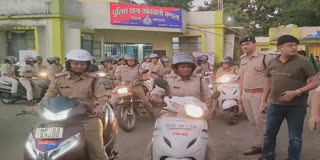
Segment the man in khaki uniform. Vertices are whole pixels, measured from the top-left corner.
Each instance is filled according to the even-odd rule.
[[[172,65],[173,71],[169,74],[165,75],[164,79],[166,79],[169,85],[169,91],[171,96],[182,96],[180,97],[188,96],[192,96],[197,98],[205,103],[209,106],[211,102],[211,97],[210,91],[208,87],[208,83],[203,79],[201,74],[193,73],[196,67],[196,61],[195,57],[191,54],[187,53],[178,53],[173,58]],[[164,102],[162,99],[165,94],[165,90],[157,86],[151,93],[151,101],[156,104]],[[213,143],[208,143],[206,155],[206,160],[215,160],[214,147],[210,145]],[[145,156],[145,160],[150,159],[151,155],[150,156],[151,150],[151,145],[149,145],[147,149],[148,149]],[[212,139],[209,134],[208,140],[211,141]]]
[[[43,63],[43,60],[41,56],[37,56],[36,59],[37,61],[34,66],[36,70],[36,72],[38,72],[42,71],[46,69],[46,67]]]
[[[16,79],[15,73],[15,69],[14,65],[16,62],[16,58],[12,56],[10,56],[5,59],[5,64],[1,66],[0,70],[1,74],[0,80],[4,81],[5,82],[10,83],[12,85],[11,92],[13,94],[17,94],[18,88],[18,81]]]
[[[49,64],[47,70],[48,74],[48,78],[49,80],[53,80],[55,75],[56,74],[62,72],[63,68],[63,67],[60,63],[60,58],[58,57],[50,57],[52,58],[48,58],[48,62]]]
[[[26,65],[19,69],[20,73],[19,73],[21,77],[20,76],[19,80],[23,87],[24,86],[27,91],[27,99],[31,105],[32,103],[33,105],[33,101],[34,97],[39,97],[40,92],[41,88],[36,84],[33,82],[32,77],[36,76],[36,71],[34,67],[35,62],[36,64],[36,59],[32,57],[25,59]]]
[[[132,82],[135,80],[140,79],[142,80],[143,79],[140,73],[139,72],[139,65],[135,64],[137,63],[137,59],[135,55],[136,54],[127,54],[125,57],[126,62],[127,60],[127,65],[122,65],[118,67],[115,74],[115,78],[121,82],[129,81]],[[142,100],[144,104],[144,106],[152,118],[155,119],[155,116],[152,110],[152,105],[150,104],[142,86],[137,86],[139,87],[135,87],[133,93],[135,98]],[[118,96],[112,95],[111,102],[113,106],[117,106],[116,105],[120,99],[119,98]]]
[[[81,50],[72,50],[66,55],[67,59],[66,66],[66,72],[59,73],[55,75],[55,78],[51,82],[48,90],[45,96],[42,101],[61,95],[70,98],[76,99],[83,103],[88,105],[91,112],[96,114],[97,116],[90,116],[85,119],[86,125],[86,130],[85,139],[87,147],[90,160],[109,160],[104,150],[103,141],[103,126],[101,120],[97,117],[102,115],[104,106],[108,98],[107,99],[106,91],[103,85],[94,75],[87,72],[90,63],[92,58],[89,52],[79,49]],[[96,100],[100,106],[94,105]],[[88,65],[79,65],[80,64],[86,64]]]
[[[242,50],[245,54],[241,56],[240,69],[240,93],[239,104],[243,104],[244,109],[251,125],[255,125],[256,134],[257,138],[256,140],[256,144],[242,154],[247,155],[251,155],[263,152],[262,151],[263,139],[266,125],[266,114],[261,112],[260,107],[262,100],[263,90],[266,78],[266,71],[270,61],[274,58],[270,55],[261,54],[256,52],[256,44],[255,37],[251,36],[240,39],[240,45]]]

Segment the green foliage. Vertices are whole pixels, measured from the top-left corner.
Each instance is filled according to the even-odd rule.
[[[281,25],[294,24],[301,26],[320,26],[320,1],[318,0],[224,0],[224,9],[225,17],[231,16],[233,19],[232,23],[226,22],[227,25],[236,26],[241,26],[247,29],[248,34],[253,34],[257,36],[267,36],[270,27],[277,27]],[[198,8],[200,11],[217,10],[217,0],[212,0],[207,6]]]
[[[193,0],[145,0],[146,4],[153,6],[168,7],[181,8],[187,11],[190,11],[193,7],[193,3],[192,5]]]

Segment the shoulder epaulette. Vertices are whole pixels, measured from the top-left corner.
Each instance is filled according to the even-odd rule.
[[[61,72],[56,74],[55,73],[55,78],[58,78],[64,76],[68,74],[68,72]]]
[[[247,56],[246,55],[246,54],[244,54],[240,56],[240,60],[241,59]]]

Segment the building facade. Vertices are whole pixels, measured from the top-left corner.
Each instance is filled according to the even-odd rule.
[[[64,59],[66,53],[71,50],[81,48],[88,50],[98,60],[103,59],[107,56],[131,53],[136,53],[141,61],[143,56],[152,52],[164,55],[171,56],[178,52],[208,52],[215,55],[215,61],[218,62],[226,55],[234,56],[234,44],[236,44],[237,34],[229,30],[224,24],[223,12],[219,11],[199,12],[187,12],[178,8],[172,8],[158,7],[130,4],[130,0],[114,0],[112,1],[102,0],[16,0],[12,1],[0,0],[0,59],[9,55],[21,57],[22,51],[31,51],[45,58],[53,56],[58,56]]]

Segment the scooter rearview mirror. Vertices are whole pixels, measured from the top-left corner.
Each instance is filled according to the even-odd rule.
[[[211,98],[214,99],[218,99],[221,93],[220,91],[216,91],[212,94]]]

